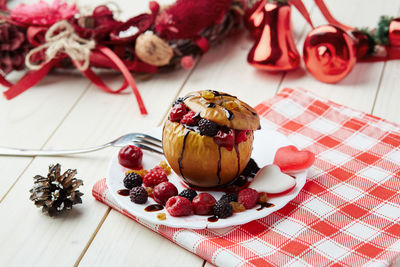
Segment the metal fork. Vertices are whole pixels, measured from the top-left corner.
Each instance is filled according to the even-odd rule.
[[[44,150],[22,149],[16,148],[0,147],[0,156],[52,156],[74,154],[90,152],[99,150],[110,146],[121,147],[128,145],[135,145],[145,150],[159,154],[163,154],[161,140],[146,134],[140,133],[129,133],[103,145],[87,148],[71,150]]]

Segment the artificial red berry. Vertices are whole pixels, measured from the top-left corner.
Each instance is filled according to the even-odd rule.
[[[248,137],[247,136],[248,131],[246,130],[239,130],[241,131],[237,131],[235,135],[236,143],[239,144],[239,143],[247,141]]]
[[[193,208],[194,213],[198,215],[209,215],[213,214],[213,206],[215,205],[216,201],[216,200],[213,196],[208,193],[201,193],[195,197],[194,198],[192,202]]]
[[[174,105],[170,112],[169,117],[169,119],[173,122],[179,122],[182,118],[187,112],[187,108],[186,107],[183,103],[179,103],[179,104]]]
[[[170,198],[169,198],[167,202],[166,203],[166,208],[170,215],[175,217],[182,216],[187,216],[193,214],[192,205],[190,201],[187,198],[179,196],[174,196]]]
[[[258,193],[257,191],[251,188],[248,188],[241,190],[238,195],[238,202],[242,204],[243,204],[246,209],[250,209],[254,207],[257,203],[259,194]]]
[[[161,167],[157,166],[156,167],[150,170],[143,178],[143,185],[146,187],[153,187],[163,182],[168,182],[168,180],[167,176],[165,172]]]
[[[233,147],[235,143],[235,131],[232,129],[225,130],[225,129],[223,130],[219,130],[218,133],[214,136],[214,140],[219,146],[226,147],[226,149],[230,151]]]
[[[143,154],[142,150],[138,147],[133,145],[129,145],[120,149],[118,156],[119,163],[123,166],[127,168],[134,169],[142,169],[142,160]]]
[[[196,113],[192,111],[191,111],[184,115],[180,121],[181,124],[186,124],[184,125],[192,126],[196,125],[199,120],[199,118],[196,118]]]
[[[153,197],[156,202],[162,205],[166,205],[165,204],[170,197],[178,195],[178,191],[176,187],[172,183],[168,182],[162,182],[154,187],[153,193]]]

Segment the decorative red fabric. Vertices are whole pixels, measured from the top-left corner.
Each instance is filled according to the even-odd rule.
[[[278,266],[289,265],[334,266],[388,265],[400,255],[400,195],[399,191],[400,165],[400,127],[384,120],[323,99],[303,90],[285,89],[275,97],[258,105],[256,109],[269,127],[284,134],[297,143],[299,148],[312,151],[316,156],[316,160],[308,175],[307,182],[297,197],[280,210],[262,219],[256,220],[244,225],[219,229],[206,229],[202,230],[178,229],[148,223],[136,218],[118,206],[109,193],[104,178],[95,184],[92,191],[95,198],[212,263],[221,266]]]

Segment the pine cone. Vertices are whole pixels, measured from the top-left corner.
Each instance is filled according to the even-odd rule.
[[[57,215],[61,213],[65,210],[70,210],[74,204],[78,204],[82,203],[81,196],[84,194],[76,189],[83,184],[82,180],[74,178],[77,172],[78,171],[69,169],[61,175],[60,172],[61,167],[59,163],[55,165],[50,165],[47,177],[36,175],[34,178],[34,185],[30,192],[31,193],[30,200],[34,201],[35,205],[38,207],[42,207],[42,211],[51,216]]]
[[[0,24],[0,69],[6,74],[10,73],[13,70],[22,70],[25,66],[25,57],[29,50],[30,46],[26,38],[25,33],[23,29],[14,25],[5,22]]]

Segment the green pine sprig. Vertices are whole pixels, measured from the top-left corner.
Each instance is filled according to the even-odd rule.
[[[376,31],[374,35],[374,39],[377,44],[384,45],[388,45],[389,43],[389,26],[394,17],[386,16],[381,16],[377,26]]]

